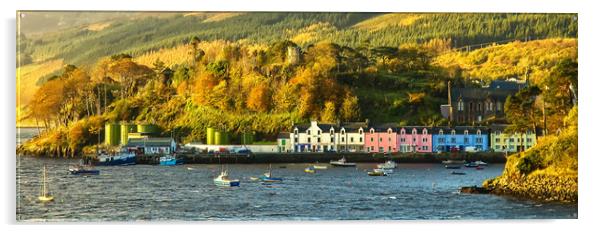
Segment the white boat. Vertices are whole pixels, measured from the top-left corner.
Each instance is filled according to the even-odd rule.
[[[376,168],[378,169],[373,169],[373,171],[378,172],[383,172],[389,174],[393,173],[393,169],[388,169],[380,168]]]
[[[480,161],[473,162],[478,166],[487,166],[489,165],[485,162],[478,160]]]
[[[384,171],[381,169],[374,169],[373,171],[369,171],[367,174],[370,176],[388,176],[388,173]]]
[[[223,170],[220,174],[219,176],[214,179],[214,184],[221,187],[231,187],[238,186],[240,185],[240,181],[237,179],[231,179],[228,177],[228,173],[227,170]]]
[[[347,163],[345,157],[342,158],[336,161],[330,161],[330,164],[334,166],[347,167],[355,167],[356,165],[356,163]]]
[[[387,169],[394,169],[398,166],[397,165],[394,161],[390,160],[387,161],[387,162],[380,164],[377,165],[378,168]]]
[[[313,168],[317,170],[325,170],[329,167],[327,166],[313,165]]]
[[[50,202],[54,200],[54,197],[52,196],[50,191],[49,188],[47,177],[47,170],[45,164],[43,170],[42,187],[41,192],[39,197],[38,198],[39,201],[44,202]]]
[[[464,164],[467,162],[464,160],[446,160],[441,162],[444,164]]]

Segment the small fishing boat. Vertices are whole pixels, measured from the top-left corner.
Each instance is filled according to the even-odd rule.
[[[71,165],[69,169],[69,173],[73,175],[99,175],[100,171],[95,169],[89,168],[85,167],[87,166],[79,165]]]
[[[386,176],[389,174],[380,169],[375,169],[366,173],[370,176]]]
[[[475,163],[475,162],[472,162],[464,164],[465,167],[472,168],[480,166]]]
[[[38,200],[42,202],[50,202],[54,200],[54,198],[51,194],[47,178],[47,169],[45,164],[43,170],[42,184],[40,196],[38,196]]]
[[[393,173],[393,169],[389,169],[377,168],[378,169],[374,169],[374,171],[383,172],[389,174]]]
[[[219,176],[214,179],[214,184],[221,187],[231,187],[238,186],[240,185],[240,181],[237,179],[231,179],[228,177],[228,173],[227,170],[223,170],[222,168],[222,171]]]
[[[467,162],[464,160],[446,160],[441,162],[444,164],[463,164]]]
[[[316,172],[314,166],[311,166],[304,169],[305,174],[306,173],[312,173],[312,174]]]
[[[377,165],[378,168],[387,169],[394,169],[398,166],[397,165],[394,161],[390,160],[387,161],[387,162],[380,164]]]
[[[466,173],[464,172],[463,172],[454,171],[450,173],[453,175],[466,175]]]
[[[336,161],[330,161],[330,164],[334,166],[343,167],[355,167],[356,165],[356,163],[348,163],[345,158],[345,157],[342,158]]]
[[[461,165],[445,165],[445,168],[448,169],[460,169],[461,167]]]
[[[474,163],[480,166],[487,166],[489,165],[485,162],[478,160],[480,161],[475,161]]]
[[[161,157],[160,156],[160,161],[159,165],[164,166],[173,166],[183,164],[183,162],[182,160],[178,160],[175,155],[166,155]]]
[[[271,163],[268,168],[268,172],[264,173],[263,175],[259,177],[260,180],[264,182],[280,182],[284,180],[281,178],[273,177],[272,174]]]
[[[114,155],[102,154],[98,156],[98,161],[95,166],[109,166],[130,165],[135,165],[136,163],[136,157],[134,152],[130,152],[123,150],[118,153],[119,154]]]

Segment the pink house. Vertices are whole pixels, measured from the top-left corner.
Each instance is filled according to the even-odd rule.
[[[399,150],[398,142],[399,142],[397,131],[397,128],[393,127],[371,127],[365,135],[365,147],[367,152],[377,152],[381,153],[390,152],[388,153],[398,152]]]
[[[399,130],[398,143],[399,147],[398,151],[403,152],[409,152],[428,153],[432,152],[432,135],[431,128],[427,127],[403,127]]]

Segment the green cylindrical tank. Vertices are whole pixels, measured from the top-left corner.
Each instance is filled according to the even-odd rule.
[[[159,130],[157,126],[153,124],[138,124],[137,127],[137,131],[138,133],[155,134],[159,133]]]
[[[217,130],[215,131],[214,132],[214,145],[224,145],[224,137],[225,133],[222,131]]]
[[[120,129],[121,135],[120,140],[121,138],[120,143],[122,145],[126,145],[128,142],[128,134],[136,132],[136,130],[137,128],[135,124],[127,123],[122,123]]]
[[[241,136],[241,144],[253,144],[254,140],[254,134],[252,133],[243,133]]]
[[[228,133],[226,132],[224,132],[223,135],[223,144],[221,145],[229,145],[230,143],[230,137]]]
[[[207,135],[207,143],[205,144],[210,145],[214,145],[215,143],[214,137],[215,131],[214,129],[209,127],[206,131]]]
[[[120,131],[119,124],[113,123],[109,123],[105,124],[105,143],[106,145],[115,146],[119,145],[120,139]]]

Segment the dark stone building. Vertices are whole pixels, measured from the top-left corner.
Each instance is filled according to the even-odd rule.
[[[504,105],[507,97],[514,94],[527,85],[525,82],[513,80],[508,81],[504,80],[496,80],[491,82],[488,86],[461,88],[451,88],[450,93],[448,97],[451,104],[451,109],[449,104],[441,106],[442,115],[457,124],[476,124],[486,122],[505,122]]]

